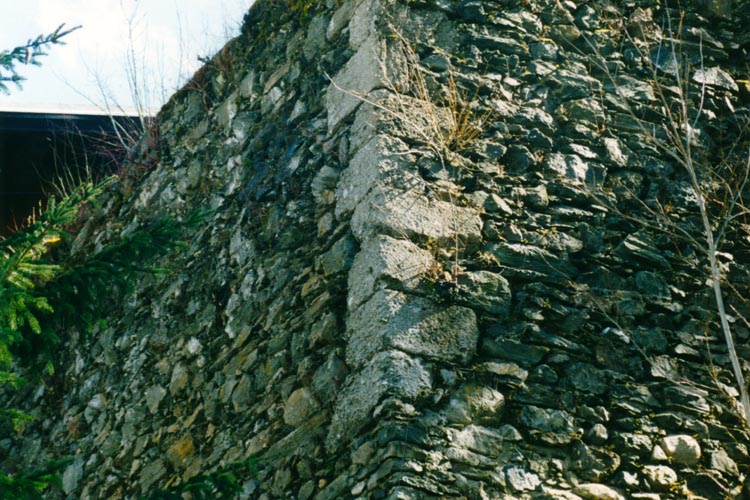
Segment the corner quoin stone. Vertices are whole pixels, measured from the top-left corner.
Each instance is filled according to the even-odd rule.
[[[349,333],[346,354],[346,361],[350,366],[359,367],[379,351],[393,348],[412,354],[447,362],[466,363],[471,359],[476,351],[479,333],[475,314],[472,309],[459,306],[440,306],[427,299],[389,290],[380,290],[368,301],[353,312],[348,321],[347,329]]]
[[[349,383],[342,391],[336,403],[329,432],[326,441],[326,447],[330,452],[334,452],[347,442],[369,421],[372,411],[385,395],[390,395],[407,401],[427,396],[432,386],[432,379],[423,362],[400,351],[391,350],[376,354],[359,373],[352,376]]]

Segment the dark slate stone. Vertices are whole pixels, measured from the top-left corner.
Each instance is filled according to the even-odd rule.
[[[614,253],[627,262],[640,262],[663,269],[671,269],[672,266],[659,249],[645,239],[632,234],[627,236],[617,248]]]
[[[484,362],[474,367],[475,371],[485,374],[485,376],[490,378],[495,383],[513,388],[517,388],[521,386],[528,377],[528,372],[516,364],[508,362],[504,363],[492,362]]]
[[[685,475],[688,489],[695,494],[707,498],[725,498],[729,497],[729,490],[726,484],[722,481],[720,476],[709,472],[699,472],[695,474],[689,474]]]
[[[668,341],[662,330],[658,328],[637,328],[632,331],[633,342],[641,349],[648,353],[661,354],[666,352],[668,345]]]
[[[653,446],[653,442],[647,435],[627,432],[623,432],[621,433],[617,433],[613,438],[613,442],[619,451],[634,454],[641,457],[648,455],[652,452]]]
[[[505,276],[522,278],[531,281],[558,284],[566,283],[577,271],[566,257],[559,256],[536,246],[518,243],[491,243],[486,246],[486,250],[495,256],[503,267]]]
[[[459,275],[456,298],[459,303],[478,310],[503,317],[507,316],[509,310],[511,298],[511,290],[507,279],[500,274],[487,271],[469,271]]]
[[[569,100],[586,98],[592,95],[596,95],[601,88],[601,82],[591,77],[563,69],[549,76],[549,86],[556,90],[556,93],[561,100]]]
[[[562,337],[541,330],[539,331],[532,331],[529,340],[530,342],[547,346],[558,349],[562,349],[573,353],[582,354],[590,354],[591,350],[583,345],[566,339]]]
[[[527,379],[526,383],[517,390],[514,394],[514,402],[524,405],[532,405],[550,408],[574,408],[576,403],[573,394],[568,392],[562,394],[558,387],[537,383],[532,383]]]
[[[538,128],[534,128],[528,133],[527,138],[529,145],[530,145],[538,149],[552,149],[553,145],[553,140],[549,137],[543,134]]]
[[[706,399],[708,395],[706,391],[697,388],[689,387],[682,385],[674,385],[665,388],[663,392],[664,396],[664,402],[671,408],[678,409],[693,414],[705,415],[709,413],[711,408]]]
[[[531,405],[527,405],[522,408],[519,420],[528,430],[533,439],[551,445],[559,445],[568,444],[575,440],[580,439],[583,433],[582,429],[578,428],[573,417],[567,412],[563,410],[541,408]]]
[[[653,395],[647,386],[639,384],[631,383],[623,384],[619,383],[612,386],[611,392],[612,397],[622,401],[626,401],[640,408],[657,408],[662,405]]]
[[[571,466],[581,477],[589,481],[599,482],[614,472],[619,468],[621,461],[618,454],[605,448],[601,447],[589,446],[579,440],[573,444]]]
[[[609,380],[606,372],[597,368],[590,364],[586,363],[574,363],[567,368],[568,378],[574,387],[579,391],[596,395],[602,395],[608,390]]]
[[[553,385],[558,382],[559,378],[555,370],[551,367],[545,364],[543,364],[538,366],[531,371],[529,376],[528,381],[531,382],[549,385]]]
[[[497,36],[478,33],[474,32],[469,35],[465,42],[472,44],[484,51],[498,51],[505,55],[527,56],[529,52],[527,45],[514,38]]]
[[[396,441],[401,441],[418,445],[428,444],[430,441],[427,431],[422,426],[395,422],[389,422],[382,428],[378,430],[377,437],[378,441],[382,446],[386,446],[390,443]]]
[[[534,156],[527,147],[517,144],[512,144],[503,157],[503,162],[508,170],[508,171],[519,174],[523,174],[532,170],[536,164],[536,160]]]
[[[479,353],[484,356],[499,358],[519,363],[525,366],[533,366],[540,362],[549,350],[549,348],[540,346],[536,346],[518,342],[511,340],[504,340],[486,339],[482,341]]]

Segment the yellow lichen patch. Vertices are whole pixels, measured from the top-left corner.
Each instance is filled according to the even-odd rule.
[[[178,468],[182,467],[186,458],[195,452],[194,444],[190,436],[185,436],[172,445],[168,450],[166,454],[167,460],[171,463],[173,467]]]

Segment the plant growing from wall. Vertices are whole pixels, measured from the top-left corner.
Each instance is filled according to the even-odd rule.
[[[166,216],[154,217],[145,221],[142,227],[107,244],[104,248],[80,262],[68,262],[49,288],[49,301],[55,311],[57,320],[67,324],[83,326],[85,331],[90,331],[105,313],[108,303],[97,299],[105,295],[115,293],[125,294],[132,291],[134,275],[141,273],[160,274],[169,273],[170,269],[151,265],[155,260],[173,250],[184,248],[183,235],[185,230],[196,227],[205,217],[205,212],[195,211],[182,221]]]
[[[23,336],[18,332],[26,326],[36,334],[42,334],[42,327],[36,315],[49,312],[51,308],[45,298],[34,294],[33,290],[37,282],[52,279],[58,269],[53,265],[45,264],[38,261],[60,237],[59,233],[48,225],[35,223],[12,239],[0,239],[0,386],[17,387],[21,382],[20,377],[12,371],[13,361],[11,349]],[[54,44],[65,44],[61,39],[81,26],[65,30],[62,23],[53,33],[39,36],[16,48],[0,52],[0,91],[10,93],[6,82],[13,82],[19,89],[24,78],[17,72],[16,63],[41,65],[39,58],[46,55],[45,49]],[[60,461],[41,469],[29,472],[22,472],[11,476],[0,470],[0,500],[31,500],[42,499],[41,493],[60,479],[58,473],[66,462]],[[0,408],[0,419],[10,420],[15,426],[20,422],[29,420],[28,416],[17,410],[9,408]],[[55,205],[53,199],[49,216],[64,219],[74,210],[67,204]]]
[[[390,38],[396,45],[396,50],[402,54],[404,63],[398,68],[389,68],[389,62],[383,59],[379,61],[381,75],[390,94],[382,100],[373,100],[364,95],[340,87],[332,77],[327,77],[336,89],[354,97],[384,112],[385,116],[395,121],[402,131],[429,149],[444,167],[450,166],[459,154],[467,150],[484,133],[486,126],[493,118],[493,112],[477,113],[474,108],[477,95],[469,96],[458,84],[452,72],[448,72],[447,85],[443,92],[433,91],[428,84],[425,69],[420,65],[419,57],[414,48],[414,43],[409,40],[393,25],[389,24],[391,34]],[[399,72],[398,81],[392,76],[395,70]]]
[[[488,124],[494,119],[494,111],[480,111],[478,100],[478,87],[472,95],[460,87],[452,71],[448,71],[445,84],[433,89],[428,83],[428,70],[423,67],[415,48],[416,43],[410,40],[393,24],[389,22],[389,40],[382,43],[381,54],[387,54],[389,43],[393,44],[392,49],[402,57],[396,57],[396,64],[382,56],[379,61],[380,73],[388,94],[379,100],[340,87],[332,77],[327,76],[334,88],[382,111],[385,119],[394,122],[397,128],[396,133],[404,136],[439,163],[441,168],[450,170],[454,176],[461,163],[461,155],[471,148],[484,133]],[[458,228],[452,228],[453,238],[451,253],[453,258],[451,273],[452,285],[456,284],[460,272],[458,261],[461,245]],[[454,203],[462,188],[457,184],[445,190],[450,203]]]
[[[46,467],[29,472],[25,472],[12,477],[0,472],[0,500],[44,500],[42,493],[51,485],[59,486],[60,482],[60,478],[59,474],[65,466],[71,463],[69,459],[50,462]]]

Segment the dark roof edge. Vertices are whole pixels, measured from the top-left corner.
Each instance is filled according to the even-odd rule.
[[[10,111],[0,111],[0,132],[41,132],[45,131],[58,132],[77,132],[86,134],[95,133],[106,133],[114,131],[113,120],[120,126],[138,125],[140,121],[139,116],[126,114],[114,115],[86,113]]]

